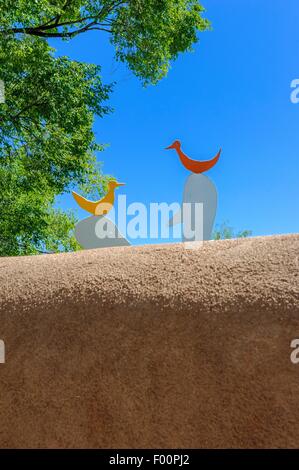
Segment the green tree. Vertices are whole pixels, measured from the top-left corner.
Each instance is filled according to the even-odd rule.
[[[252,231],[248,230],[244,230],[237,232],[232,228],[234,227],[229,226],[227,222],[225,222],[218,226],[217,226],[213,234],[213,239],[216,240],[228,239],[239,238],[246,238],[251,236],[252,235]]]
[[[192,46],[198,39],[198,33],[209,28],[209,22],[201,16],[204,10],[197,0],[60,0],[0,0],[0,77],[5,83],[5,103],[0,105],[0,255],[30,254],[48,250],[55,251],[77,249],[71,233],[75,220],[73,216],[53,209],[55,197],[80,184],[87,193],[96,187],[100,196],[107,181],[96,162],[96,152],[103,150],[103,146],[96,142],[93,130],[94,115],[102,117],[111,111],[107,103],[112,86],[102,83],[100,66],[71,60],[67,57],[55,57],[55,50],[48,44],[48,39],[53,37],[68,40],[93,30],[109,35],[115,50],[116,59],[126,64],[144,85],[155,84],[167,74],[171,63],[182,52],[191,50]]]

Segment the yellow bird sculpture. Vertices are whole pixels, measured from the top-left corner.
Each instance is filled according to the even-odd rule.
[[[111,210],[114,204],[115,194],[115,189],[126,184],[122,183],[119,183],[115,181],[110,181],[108,184],[108,192],[104,198],[98,201],[94,202],[87,199],[80,195],[75,192],[72,192],[73,197],[81,208],[87,211],[96,216],[100,216],[105,215]]]

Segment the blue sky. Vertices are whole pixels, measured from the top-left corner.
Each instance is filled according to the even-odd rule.
[[[108,150],[99,154],[99,160],[104,163],[103,170],[127,184],[118,194],[126,194],[128,203],[136,201],[145,203],[181,201],[184,184],[188,174],[174,152],[166,152],[164,148],[178,138],[187,154],[194,159],[210,159],[222,147],[223,151],[220,162],[207,174],[217,186],[219,201],[216,223],[227,221],[237,230],[251,229],[254,235],[263,235],[299,232],[299,170],[299,105],[290,103],[291,81],[299,77],[299,15],[298,0],[201,0],[207,10],[205,15],[212,23],[213,31],[202,33],[193,53],[183,54],[173,65],[168,77],[155,86],[144,88],[127,68],[114,60],[113,50],[105,33],[93,32],[83,35],[68,43],[58,41],[52,42],[59,53],[80,60],[101,64],[104,83],[117,82],[110,101],[115,113],[102,119],[96,119],[95,130],[99,142],[109,144]],[[68,194],[60,200],[61,207],[76,209],[76,205]],[[77,213],[81,219],[88,215],[79,209]]]

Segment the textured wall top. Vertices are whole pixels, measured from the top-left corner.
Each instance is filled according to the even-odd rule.
[[[214,304],[231,305],[241,302],[246,303],[261,302],[269,308],[280,303],[291,309],[298,305],[299,285],[299,235],[288,235],[213,242],[206,242],[197,250],[186,250],[182,244],[116,248],[108,249],[81,251],[76,253],[13,258],[0,258],[0,307],[12,302],[20,302],[19,307],[61,302],[68,298],[75,302],[89,303],[94,300],[115,305],[148,301],[153,302],[161,307],[168,306],[185,309],[194,304],[210,309]]]
[[[6,362],[0,366],[0,447],[98,447],[115,448],[278,447],[299,447],[299,366],[290,361],[290,342],[299,336],[299,235],[290,235],[204,243],[199,250],[187,250],[181,245],[130,247],[85,251],[79,253],[0,259],[0,337],[5,343]]]

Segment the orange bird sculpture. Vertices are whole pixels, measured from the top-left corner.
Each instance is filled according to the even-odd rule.
[[[211,169],[218,161],[220,157],[222,149],[220,149],[217,155],[213,159],[206,161],[199,161],[191,159],[181,150],[181,141],[176,140],[172,145],[166,148],[166,150],[175,149],[179,156],[182,163],[186,169],[196,174],[202,173]]]

